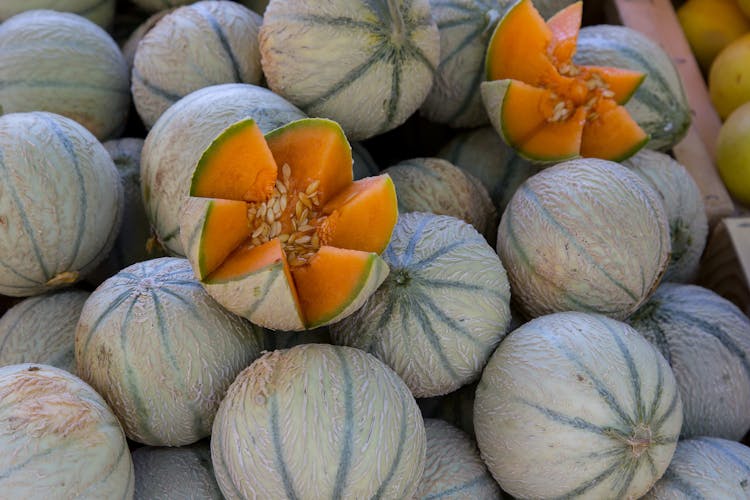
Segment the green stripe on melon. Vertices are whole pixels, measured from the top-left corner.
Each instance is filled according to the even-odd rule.
[[[76,14],[84,17],[105,29],[110,27],[114,18],[115,10],[115,0],[3,0],[0,4],[0,21],[3,21],[19,13],[31,10],[46,9]]]
[[[236,374],[260,354],[261,332],[254,326],[222,309],[203,289],[194,277],[189,263],[185,259],[160,258],[130,266],[105,282],[91,295],[82,312],[76,333],[76,359],[80,376],[103,395],[120,419],[129,438],[145,444],[175,446],[192,443],[208,435],[221,398]]]
[[[73,14],[42,10],[19,14],[0,24],[0,101],[4,113],[36,111],[48,111],[68,117],[82,124],[100,140],[116,137],[124,128],[130,101],[129,78],[126,63],[117,45],[103,29],[86,19]]]
[[[135,477],[135,489],[134,500],[146,500],[164,498],[214,500],[224,500],[215,478],[211,461],[210,448],[207,443],[201,442],[190,446],[175,448],[145,446],[137,449],[132,453]]]

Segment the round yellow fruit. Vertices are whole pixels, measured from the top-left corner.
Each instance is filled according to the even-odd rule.
[[[750,34],[746,34],[729,44],[716,58],[710,69],[709,78],[709,89],[712,101],[722,119],[726,119],[733,111],[746,102],[750,100]]]
[[[726,45],[750,31],[750,22],[745,16],[735,0],[689,0],[677,10],[678,18],[692,50],[699,64],[704,71],[708,71],[714,59]],[[750,0],[747,4],[750,8]]]
[[[746,204],[750,204],[750,102],[738,108],[726,121],[719,132],[717,143],[717,166],[720,174],[730,193],[738,200]]]

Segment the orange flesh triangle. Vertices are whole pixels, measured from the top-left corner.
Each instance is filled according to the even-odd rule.
[[[546,23],[552,34],[552,38],[549,43],[548,50],[549,55],[558,63],[569,63],[575,54],[578,34],[582,21],[583,7],[583,3],[579,1],[567,7],[560,11],[551,18]]]
[[[623,106],[616,105],[608,109],[602,109],[598,118],[588,122],[584,128],[581,146],[581,156],[599,158],[614,161],[620,161],[627,158],[647,143],[649,137],[630,116]]]
[[[609,90],[613,93],[612,100],[619,104],[625,104],[635,92],[647,76],[643,73],[626,69],[608,67],[586,66],[580,66],[582,73],[596,74],[601,78]]]
[[[202,245],[203,250],[200,254],[199,263],[201,277],[211,273],[224,262],[227,258],[247,237],[248,220],[247,215],[247,203],[240,201],[218,199],[212,201],[209,207],[202,233],[202,239],[210,242],[210,245]]]
[[[535,159],[547,161],[557,161],[577,157],[581,148],[584,128],[586,121],[586,112],[580,107],[572,118],[558,122],[548,123],[532,136],[524,141],[521,146],[526,155]]]

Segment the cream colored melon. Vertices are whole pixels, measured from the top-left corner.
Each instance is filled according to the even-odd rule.
[[[86,18],[103,28],[107,29],[111,26],[115,12],[115,0],[3,0],[0,4],[0,22],[5,20],[19,13],[31,10],[48,9],[76,14]]]
[[[214,475],[211,461],[210,448],[207,443],[201,442],[193,445],[175,448],[146,446],[136,449],[132,454],[135,477],[135,491],[134,500],[170,499],[223,500],[222,496]]]
[[[156,25],[159,20],[174,10],[175,9],[164,9],[153,14],[140,24],[131,32],[130,32],[128,37],[122,45],[122,52],[128,66],[129,75],[132,71],[135,55],[138,45],[145,35]]]

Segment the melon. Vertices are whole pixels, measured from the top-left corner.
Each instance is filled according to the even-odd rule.
[[[369,354],[352,348],[319,344],[308,344],[265,354],[237,376],[222,402],[213,427],[211,450],[217,480],[226,500],[246,498],[411,498],[415,492],[425,464],[425,429],[418,408],[408,389],[395,373]]]
[[[711,436],[739,440],[750,430],[750,321],[737,306],[708,289],[691,285],[665,283],[659,287],[651,298],[627,321],[657,348],[671,365],[682,396],[684,411],[683,437]]]
[[[682,421],[682,406],[677,385],[666,359],[629,325],[601,315],[564,311],[534,319],[509,334],[492,356],[477,387],[474,411],[474,424],[481,456],[502,489],[517,498],[637,498],[646,493],[667,468],[676,447]]]
[[[136,50],[140,42],[145,36],[163,17],[172,12],[175,8],[171,8],[158,11],[139,24],[135,29],[129,32],[126,40],[122,45],[122,52],[128,66],[129,74],[132,75],[132,71]]]
[[[353,176],[354,180],[358,180],[367,177],[378,175],[381,170],[367,149],[361,144],[356,142],[352,142],[351,145],[353,161]]]
[[[121,220],[123,193],[118,174],[107,152],[91,133],[73,120],[46,112],[6,114],[0,117],[0,293],[12,296],[36,295],[77,281],[93,270],[112,248]]]
[[[134,487],[133,467],[125,436],[117,419],[100,395],[78,378],[66,371],[42,364],[17,364],[0,367],[0,448],[3,452],[0,456],[0,490],[5,498],[132,498]]]
[[[86,18],[107,30],[112,24],[115,12],[115,0],[4,0],[0,6],[0,22],[20,13],[31,10],[41,10],[48,9],[57,11],[73,13]]]
[[[538,172],[538,167],[520,156],[500,138],[492,127],[484,127],[474,130],[465,132],[456,136],[437,153],[437,157],[444,159],[475,176],[487,190],[498,213],[501,214],[517,189],[526,179]]]
[[[507,270],[513,296],[522,314],[531,317],[562,311],[596,312],[622,320],[638,308],[656,288],[667,266],[670,252],[670,238],[668,220],[662,203],[653,188],[626,167],[605,160],[591,159],[577,159],[548,168],[528,179],[513,196],[502,217],[499,229],[497,250]]]
[[[436,498],[455,500],[498,499],[502,497],[499,487],[490,474],[481,459],[475,442],[464,432],[441,420],[426,418],[424,422],[427,440],[425,470],[414,498],[426,500]]]
[[[351,149],[339,125],[327,119],[301,119],[263,135],[255,121],[247,118],[229,127],[216,138],[200,159],[193,175],[189,199],[184,208],[181,220],[182,244],[198,278],[212,296],[227,309],[261,326],[277,330],[302,330],[336,322],[359,308],[386,277],[389,269],[378,254],[387,246],[398,215],[395,188],[389,176],[385,175],[353,181]]]
[[[623,26],[598,25],[584,27],[579,33],[577,51],[573,62],[580,64],[608,65],[628,69],[646,74],[645,80],[625,106],[628,112],[650,137],[647,148],[655,150],[668,150],[684,137],[691,123],[692,113],[678,72],[669,55],[655,42],[642,33]]]
[[[118,136],[124,128],[130,103],[129,78],[127,66],[118,46],[104,30],[90,21],[78,15],[46,10],[38,10],[19,14],[0,24],[0,100],[4,113],[46,111],[62,115],[79,122],[101,141]]]
[[[193,276],[189,263],[185,259],[161,258],[136,264],[123,270],[96,289],[85,304],[76,330],[75,351],[79,375],[103,396],[120,420],[128,437],[140,443],[157,446],[179,446],[192,443],[209,435],[215,414],[227,388],[237,374],[261,354],[261,332],[243,320],[227,312],[208,296]]]
[[[663,278],[664,281],[677,282],[691,282],[696,278],[702,254],[706,244],[708,233],[708,223],[702,195],[696,183],[686,168],[666,154],[649,150],[644,150],[623,163],[630,168],[653,187],[659,195],[664,205],[670,228],[671,248],[670,261]]]
[[[422,213],[408,213],[400,216],[391,241],[383,256],[390,269],[389,277],[358,312],[331,326],[331,336],[335,343],[348,345],[371,353],[391,367],[407,384],[415,397],[429,397],[448,393],[479,378],[485,363],[506,332],[510,319],[508,282],[504,268],[497,255],[477,231],[468,224],[453,217]]]
[[[149,132],[145,142],[141,159],[141,187],[147,215],[158,240],[168,253],[178,256],[184,255],[179,233],[179,216],[182,205],[188,196],[191,176],[203,152],[224,129],[242,118],[252,117],[263,131],[267,132],[287,123],[305,116],[300,110],[267,89],[249,84],[224,84],[209,87],[193,92],[176,103],[164,113]]]
[[[210,446],[206,443],[200,442],[193,445],[175,448],[143,446],[132,452],[135,480],[134,500],[166,499],[171,498],[211,500],[224,500],[215,478],[211,461]]]
[[[143,36],[136,49],[132,72],[132,91],[135,107],[145,126],[150,129],[165,110],[187,94],[205,87],[226,83],[238,83],[259,84],[262,78],[258,45],[258,33],[262,20],[261,16],[237,3],[212,0],[204,0],[175,10],[162,18]]]
[[[429,212],[439,215],[446,215],[461,219],[470,224],[490,241],[495,241],[498,222],[498,216],[487,190],[477,178],[467,171],[459,168],[445,160],[437,158],[416,158],[403,161],[384,170],[393,180],[397,195],[399,212]]]
[[[266,8],[260,34],[261,63],[270,88],[302,109],[311,116],[325,117],[339,122],[350,140],[363,140],[396,128],[418,109],[430,90],[439,58],[440,44],[438,30],[432,17],[428,0],[393,0],[374,2],[359,0],[273,0]]]
[[[90,293],[80,290],[67,290],[54,293],[28,298],[11,308],[0,319],[0,366],[25,363],[40,363],[53,366],[75,374],[76,370],[74,351],[75,331],[79,316]]]
[[[642,499],[647,500],[655,500],[719,498],[726,499],[741,499],[750,497],[750,448],[740,443],[723,439],[707,437],[700,437],[679,442],[672,461],[664,475]]]

